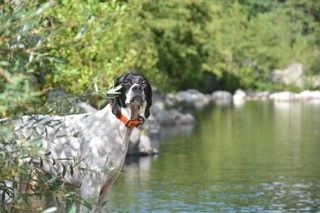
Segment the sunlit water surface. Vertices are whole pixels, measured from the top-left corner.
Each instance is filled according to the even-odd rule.
[[[212,106],[196,114],[198,122],[193,131],[166,138],[161,142],[159,156],[152,158],[142,158],[131,160],[126,166],[113,188],[111,197],[105,210],[119,212],[256,212],[281,212],[294,211],[315,212],[320,211],[320,103],[285,103],[275,104],[268,102],[248,102],[242,106],[232,106],[224,107]]]

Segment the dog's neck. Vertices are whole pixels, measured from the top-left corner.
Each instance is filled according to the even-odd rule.
[[[140,110],[140,107],[137,105],[132,105],[134,106],[130,106],[128,107],[130,112],[129,111],[130,115],[127,116],[130,117],[130,119],[134,119],[138,118]]]
[[[117,119],[128,128],[131,129],[135,127],[137,127],[143,123],[144,120],[141,115],[140,117],[141,111],[141,106],[135,104],[129,105],[127,106],[129,107],[122,107],[117,109],[121,110],[117,112],[117,114],[112,113],[111,115],[115,117]],[[110,104],[105,108],[110,112],[111,112],[113,107],[112,104]]]
[[[136,106],[129,106],[125,108],[121,107],[120,109],[120,113],[130,119],[135,119],[139,117],[140,110],[139,112],[140,107]]]

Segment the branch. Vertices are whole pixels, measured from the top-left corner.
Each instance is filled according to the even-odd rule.
[[[6,73],[6,71],[0,67],[0,76],[7,82],[11,83],[12,81],[11,80]]]

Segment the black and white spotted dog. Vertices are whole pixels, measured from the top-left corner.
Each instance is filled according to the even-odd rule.
[[[42,166],[44,170],[56,175],[62,180],[75,186],[79,189],[80,195],[84,198],[94,198],[96,202],[95,211],[98,211],[104,203],[109,190],[123,166],[128,148],[129,138],[133,128],[139,126],[145,118],[149,117],[152,100],[152,93],[150,85],[146,79],[140,75],[135,73],[129,73],[119,77],[116,81],[115,86],[121,85],[120,95],[104,108],[94,113],[89,113],[65,116],[48,116],[50,115],[26,116],[22,117],[16,125],[16,130],[19,137],[23,137],[29,139],[41,139],[43,146],[43,153],[49,157],[43,159]],[[35,117],[37,117],[37,122],[35,123]]]

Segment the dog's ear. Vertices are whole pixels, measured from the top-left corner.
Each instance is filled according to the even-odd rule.
[[[114,98],[113,99],[111,102],[112,108],[112,113],[117,116],[121,111],[120,110],[121,107],[126,107],[125,102],[125,91],[123,87],[119,89],[120,94]],[[123,76],[117,78],[115,82],[114,87],[116,87],[122,84],[123,78]]]
[[[146,83],[147,85],[144,90],[146,100],[147,104],[145,109],[145,113],[144,113],[145,118],[148,118],[150,115],[150,108],[152,104],[152,90],[150,85],[147,81]]]

